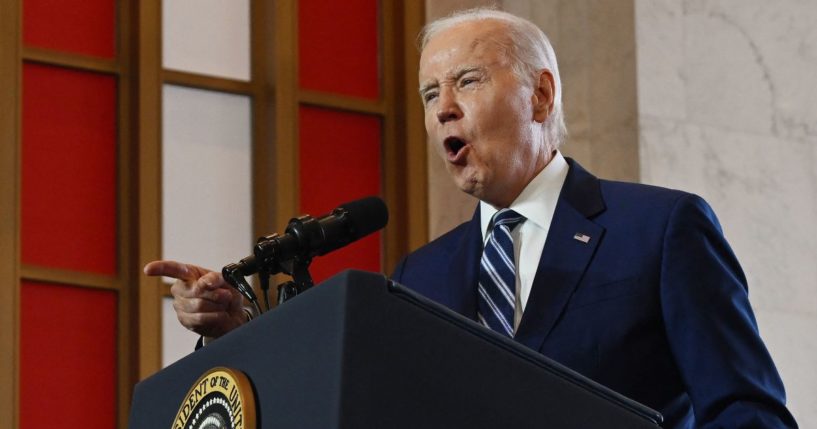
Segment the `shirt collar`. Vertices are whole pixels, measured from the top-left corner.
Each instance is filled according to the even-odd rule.
[[[545,168],[534,177],[526,186],[520,194],[511,204],[509,208],[515,211],[540,228],[548,229],[554,214],[559,195],[567,175],[569,167],[561,152],[557,151],[554,156]],[[487,203],[480,200],[480,212],[483,242],[487,236],[492,217],[499,210]]]

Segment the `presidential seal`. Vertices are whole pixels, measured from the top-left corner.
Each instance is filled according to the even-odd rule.
[[[249,380],[241,371],[223,367],[217,367],[210,370],[200,377],[190,389],[179,409],[172,425],[172,429],[255,429],[255,400]]]

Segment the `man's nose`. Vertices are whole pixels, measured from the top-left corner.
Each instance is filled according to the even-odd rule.
[[[438,120],[440,123],[444,123],[461,119],[463,115],[459,105],[451,89],[442,89],[439,95],[437,115]]]

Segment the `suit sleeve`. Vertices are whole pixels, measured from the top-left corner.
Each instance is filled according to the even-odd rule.
[[[661,305],[670,346],[693,406],[698,428],[735,428],[742,427],[785,428],[798,426],[785,406],[785,391],[774,364],[758,333],[757,324],[749,303],[746,279],[736,258],[724,237],[714,213],[704,200],[694,195],[685,195],[676,202],[669,219],[665,234],[661,267]]]

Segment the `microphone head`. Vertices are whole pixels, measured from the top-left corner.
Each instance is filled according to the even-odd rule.
[[[385,227],[388,221],[388,210],[384,201],[378,197],[372,196],[342,204],[338,208],[346,211],[351,229],[352,241],[356,240],[372,233]]]

